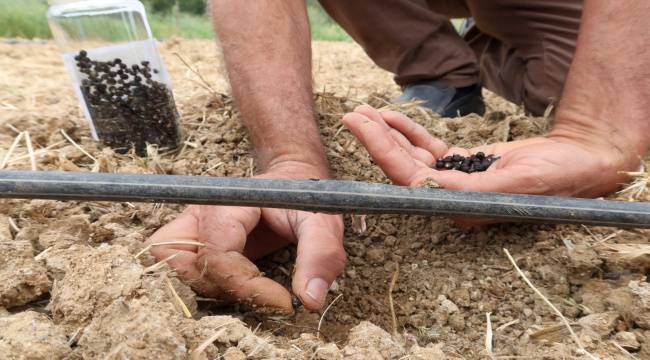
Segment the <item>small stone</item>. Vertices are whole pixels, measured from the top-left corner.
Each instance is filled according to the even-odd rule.
[[[230,347],[224,352],[223,357],[224,360],[246,360],[247,358],[245,353],[244,353],[239,349],[235,347]]]
[[[369,262],[373,264],[381,263],[385,260],[386,254],[385,250],[381,248],[372,248],[367,251],[365,255],[365,259]]]
[[[439,306],[444,312],[449,313],[454,313],[459,311],[459,309],[457,305],[453,302],[445,297],[444,295],[440,295],[438,298],[439,304]]]
[[[10,316],[0,317],[0,352],[2,359],[65,359],[71,350],[64,329],[54,324],[46,315],[31,311],[25,311]]]
[[[458,312],[451,315],[448,320],[449,324],[455,331],[460,332],[464,330],[465,328],[465,320],[462,314],[463,313]]]
[[[635,352],[639,350],[640,346],[634,333],[628,332],[618,332],[614,337],[614,339],[620,346],[629,351]]]
[[[397,238],[393,236],[386,236],[386,238],[384,240],[384,245],[388,247],[393,247],[397,242]]]

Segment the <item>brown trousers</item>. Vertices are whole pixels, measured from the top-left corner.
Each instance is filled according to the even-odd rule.
[[[543,113],[548,105],[559,99],[575,49],[582,9],[582,0],[387,0],[380,1],[364,0],[319,0],[327,12],[358,42],[377,65],[395,74],[395,81],[401,85],[427,79],[440,79],[455,87],[467,86],[480,81],[485,87],[518,104],[523,104],[528,111],[538,115]],[[473,17],[477,24],[463,38],[456,33],[449,18]]]

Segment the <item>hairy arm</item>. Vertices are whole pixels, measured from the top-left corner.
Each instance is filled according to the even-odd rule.
[[[638,162],[640,156],[644,156],[650,144],[650,36],[650,23],[647,18],[650,14],[650,2],[642,0],[630,1],[623,3],[606,0],[585,0],[584,9],[576,53],[565,86],[565,90],[556,117],[556,122],[551,136],[593,145],[611,147],[612,153],[624,157],[630,162]]]
[[[283,165],[306,167],[313,171],[312,176],[328,177],[328,168],[313,111],[311,76],[311,48],[309,24],[304,0],[261,0],[249,1],[227,0],[213,0],[211,10],[214,26],[220,39],[235,100],[243,116],[243,120],[249,131],[260,167],[264,171]]]

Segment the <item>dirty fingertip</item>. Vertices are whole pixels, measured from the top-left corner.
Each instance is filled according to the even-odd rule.
[[[306,285],[303,293],[301,297],[300,296],[301,300],[306,307],[312,310],[316,310],[322,308],[325,302],[327,294],[329,290],[329,286],[327,282],[320,278],[313,278],[308,281]]]

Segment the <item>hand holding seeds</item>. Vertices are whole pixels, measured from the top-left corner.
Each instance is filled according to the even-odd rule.
[[[539,137],[523,140],[486,145],[470,149],[450,148],[440,140],[430,135],[426,129],[399,112],[391,111],[380,112],[370,106],[364,105],[356,108],[354,112],[345,115],[342,121],[363,144],[371,156],[393,182],[400,185],[418,186],[430,178],[443,188],[469,191],[496,192],[583,197],[597,197],[614,190],[625,180],[619,171],[632,170],[638,160],[633,157],[622,157],[606,147],[572,140],[566,136],[555,136],[552,132],[545,137]]]

